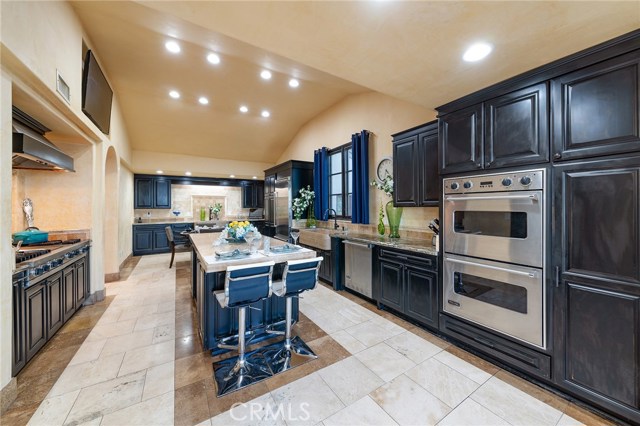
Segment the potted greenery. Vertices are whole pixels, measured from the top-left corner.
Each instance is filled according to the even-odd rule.
[[[314,212],[314,204],[315,194],[313,190],[311,190],[309,185],[305,188],[301,188],[299,192],[300,196],[296,198],[292,201],[292,210],[295,221],[301,221],[305,213],[307,217],[305,226],[309,228],[316,228],[317,222]]]
[[[403,207],[395,207],[392,200],[386,203],[386,212],[390,230],[389,238],[400,238],[399,231],[399,227],[403,211]],[[373,180],[370,184],[385,193],[388,197],[392,197],[394,189],[393,186],[393,178],[391,175],[387,174],[384,179],[380,182]],[[381,205],[380,220],[382,220],[382,207]],[[381,229],[379,225],[379,230]]]

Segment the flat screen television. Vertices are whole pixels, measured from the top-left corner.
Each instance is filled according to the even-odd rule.
[[[99,129],[105,134],[109,134],[113,92],[91,50],[88,50],[85,57],[83,73],[82,88],[82,110]]]

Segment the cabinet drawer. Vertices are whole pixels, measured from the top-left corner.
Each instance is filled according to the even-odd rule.
[[[404,264],[411,264],[433,270],[437,270],[437,259],[435,256],[427,255],[420,255],[415,253],[411,253],[383,248],[379,249],[379,256],[380,258]]]
[[[551,379],[551,357],[527,348],[509,340],[494,335],[488,332],[466,323],[450,317],[446,315],[440,314],[440,328],[443,333],[469,345],[478,350],[486,354],[499,359],[506,364],[527,372],[535,376],[547,379]]]

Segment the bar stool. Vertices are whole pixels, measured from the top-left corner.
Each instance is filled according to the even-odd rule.
[[[251,304],[270,297],[272,293],[272,277],[273,269],[275,262],[266,262],[239,266],[227,267],[224,290],[216,291],[214,293],[218,302],[222,308],[238,308],[238,345],[217,344],[220,348],[237,350],[239,356],[214,363],[214,375],[218,389],[218,397],[272,376],[272,372],[262,353],[256,351],[245,354],[246,312]]]
[[[318,357],[313,352],[299,336],[291,337],[292,317],[292,299],[299,296],[302,292],[314,289],[317,284],[319,268],[323,259],[321,256],[317,258],[288,261],[283,272],[282,280],[273,283],[273,291],[277,296],[286,298],[285,325],[285,331],[267,330],[273,334],[281,334],[285,336],[284,342],[280,342],[271,346],[265,353],[274,373],[283,372],[297,365],[297,357],[302,357],[304,362],[310,358],[314,359]]]

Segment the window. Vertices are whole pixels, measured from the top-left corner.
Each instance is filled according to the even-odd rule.
[[[351,218],[352,198],[352,152],[351,143],[329,150],[329,208],[334,209],[337,213],[337,217],[347,218]]]

